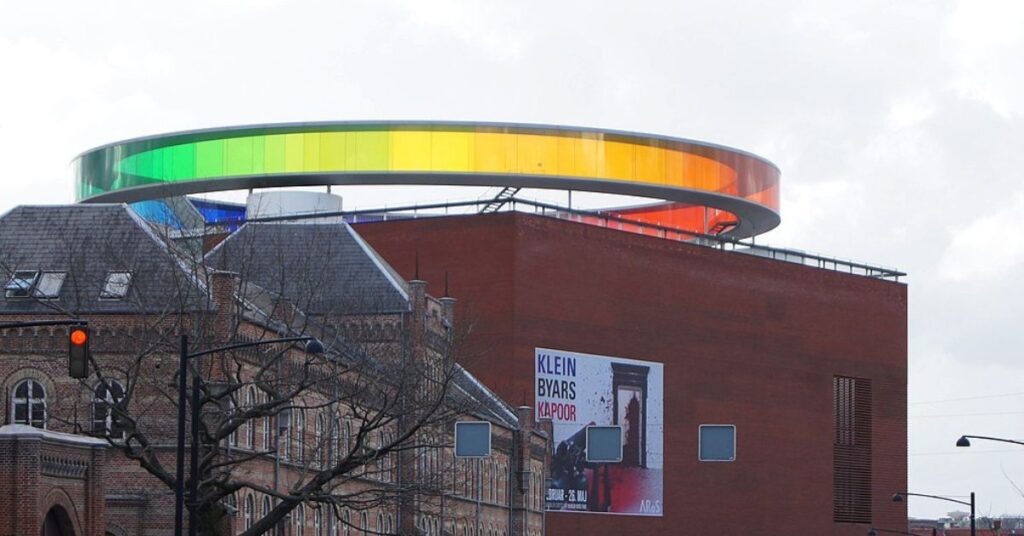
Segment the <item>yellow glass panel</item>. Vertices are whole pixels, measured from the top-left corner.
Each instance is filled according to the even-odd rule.
[[[665,184],[665,150],[661,147],[649,145],[638,145],[634,147],[635,176],[636,180],[658,184]]]
[[[320,135],[319,147],[320,146],[319,154],[320,166],[322,171],[342,171],[345,169],[346,147],[347,132],[325,132]]]
[[[556,174],[558,170],[558,143],[555,137],[543,135],[521,134],[518,137],[518,166],[520,173],[531,174]]]
[[[436,131],[431,133],[432,137],[431,153],[432,159],[432,170],[439,171],[467,172],[472,170],[473,164],[472,159],[473,133],[467,132],[454,132]]]
[[[562,135],[557,138],[558,152],[558,161],[557,174],[565,176],[573,176],[576,172],[576,168],[575,164],[576,154],[580,149],[580,142],[579,137]]]
[[[604,170],[604,144],[600,134],[584,132],[579,140],[579,149],[575,154],[574,165],[575,171],[572,175],[602,177]]]
[[[665,180],[667,185],[676,186],[680,186],[683,184],[684,164],[685,157],[683,153],[675,150],[667,150],[665,154]]]
[[[285,134],[285,172],[301,172],[304,168],[303,163],[304,147],[303,149],[304,139],[304,135],[300,133]]]
[[[371,130],[355,133],[357,153],[355,170],[362,171],[387,171],[389,164],[390,131],[385,130]]]
[[[320,164],[320,133],[305,133],[303,143],[303,171],[312,172],[322,171]]]
[[[390,165],[392,170],[403,171],[426,171],[431,170],[431,133],[427,131],[410,131],[400,130],[391,133],[391,146]]]
[[[358,168],[357,139],[357,132],[349,132],[345,137],[345,164],[342,168],[346,171],[354,170]]]
[[[490,132],[479,132],[475,134],[474,153],[474,166],[476,172],[485,173],[516,173],[516,138],[509,134]]]
[[[634,145],[632,144],[614,141],[606,142],[605,155],[605,172],[603,176],[607,178],[626,180],[633,180],[635,175],[634,154]]]

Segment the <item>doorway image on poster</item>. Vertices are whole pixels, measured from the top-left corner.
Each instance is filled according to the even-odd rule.
[[[661,363],[540,348],[535,348],[535,387],[537,418],[553,420],[554,449],[545,501],[547,511],[661,516],[664,510],[663,497],[663,367]],[[623,428],[623,460],[618,463],[587,463],[586,458],[586,427],[591,425],[615,425]]]

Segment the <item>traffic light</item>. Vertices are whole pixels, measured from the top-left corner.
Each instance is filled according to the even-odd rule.
[[[69,332],[69,373],[70,377],[80,379],[88,377],[89,373],[89,360],[90,356],[89,343],[90,338],[88,328],[84,326],[73,326]]]

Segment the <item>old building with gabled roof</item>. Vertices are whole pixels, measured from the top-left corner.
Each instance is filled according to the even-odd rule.
[[[199,498],[206,501],[202,526],[226,534],[352,535],[373,533],[438,535],[443,534],[535,535],[543,532],[542,486],[550,452],[549,435],[526,408],[513,408],[455,362],[452,344],[458,327],[451,299],[427,296],[424,281],[404,281],[345,224],[318,225],[256,224],[244,226],[203,259],[175,234],[140,219],[125,205],[19,207],[0,217],[0,324],[31,319],[76,318],[89,322],[93,360],[90,378],[77,381],[67,376],[67,331],[64,327],[0,328],[0,383],[4,421],[0,434],[0,534],[153,535],[173,533],[177,369],[183,334],[192,353],[219,346],[308,334],[321,339],[328,352],[309,355],[296,345],[276,345],[214,354],[189,362],[199,398]],[[459,419],[491,422],[493,455],[485,459],[455,459],[451,453],[451,424]]]

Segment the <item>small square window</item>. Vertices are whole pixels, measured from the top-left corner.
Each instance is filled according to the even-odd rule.
[[[586,431],[586,461],[592,463],[617,463],[623,460],[623,439],[622,426],[587,426]]]
[[[736,427],[732,425],[699,425],[699,461],[734,461],[736,457]]]
[[[66,272],[44,272],[39,279],[34,292],[34,296],[43,299],[55,299],[59,297],[59,293],[66,278]]]
[[[100,299],[122,299],[127,295],[131,280],[131,273],[118,271],[108,273],[103,289],[100,294]]]
[[[16,271],[11,279],[5,286],[5,297],[10,298],[26,298],[31,296],[32,289],[35,285],[39,276],[39,271]]]
[[[455,458],[482,458],[490,456],[491,446],[491,423],[484,421],[460,421],[455,423]]]

